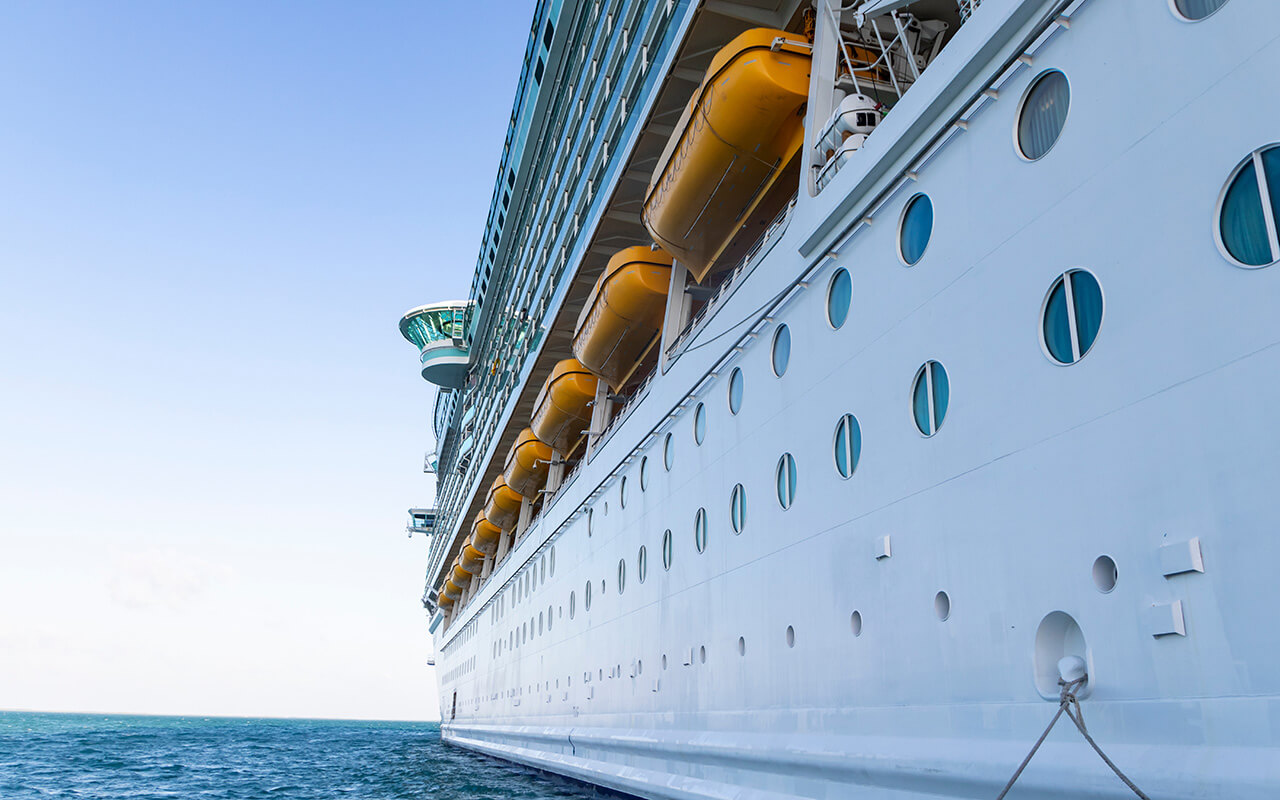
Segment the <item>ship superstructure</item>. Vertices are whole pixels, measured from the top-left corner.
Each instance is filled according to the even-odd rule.
[[[1081,709],[1096,744],[1150,797],[1270,797],[1280,793],[1273,715],[1280,636],[1258,607],[1279,547],[1268,533],[1278,428],[1263,410],[1242,414],[1235,398],[1279,395],[1280,337],[1271,321],[1280,259],[1280,114],[1270,102],[1280,65],[1280,5],[1262,0],[780,0],[561,1],[537,5],[470,298],[411,310],[400,329],[420,350],[423,377],[436,385],[436,507],[411,510],[410,530],[430,533],[425,604],[437,644],[444,737],[453,743],[645,797],[996,797],[1059,706]],[[1130,791],[1077,730],[1063,726],[1047,738],[1009,797],[1119,797]]]

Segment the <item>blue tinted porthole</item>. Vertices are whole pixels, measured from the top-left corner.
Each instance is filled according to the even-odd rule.
[[[1059,365],[1069,365],[1078,361],[1088,353],[1097,337],[1104,313],[1104,303],[1101,289],[1095,277],[1086,270],[1068,270],[1056,279],[1045,298],[1041,323],[1041,341],[1046,354]]]
[[[703,443],[706,431],[706,411],[704,403],[698,403],[695,409],[693,431],[695,444],[700,445]]]
[[[793,456],[789,453],[785,453],[779,460],[775,473],[777,497],[780,505],[784,510],[790,508],[794,501],[797,482],[797,470]]]
[[[849,273],[846,269],[842,268],[835,272],[830,281],[827,296],[827,313],[828,321],[833,329],[840,329],[847,320],[851,303],[851,279]]]
[[[1043,73],[1034,80],[1023,99],[1018,112],[1015,136],[1018,152],[1026,161],[1035,161],[1047,154],[1057,141],[1065,125],[1070,105],[1070,88],[1066,77],[1060,70],[1050,70]]]
[[[1171,6],[1175,14],[1179,18],[1189,22],[1196,22],[1211,16],[1226,4],[1227,0],[1170,0]]]
[[[917,372],[912,385],[912,411],[914,422],[920,433],[927,437],[933,436],[940,428],[945,418],[949,402],[949,381],[946,371],[939,362],[931,360],[922,365]]]
[[[843,478],[850,478],[856,469],[860,457],[861,443],[861,431],[857,418],[850,414],[845,414],[836,427],[833,448],[833,455],[838,474]]]
[[[745,490],[742,484],[736,484],[732,491],[730,501],[731,511],[730,516],[732,528],[735,534],[741,533],[745,526],[746,501]]]
[[[903,263],[908,266],[913,266],[919,262],[926,250],[931,238],[934,215],[931,201],[926,194],[917,194],[909,200],[904,208],[899,226],[898,253]]]
[[[782,377],[788,368],[791,348],[791,337],[788,326],[780,324],[774,334],[771,354],[773,372],[778,377]]]
[[[735,415],[740,411],[743,398],[744,386],[744,380],[742,372],[740,368],[734,368],[730,377],[728,391],[728,404],[730,412]]]
[[[1219,200],[1216,216],[1215,237],[1220,250],[1235,265],[1248,268],[1265,267],[1280,262],[1280,239],[1277,235],[1280,217],[1280,145],[1273,144],[1256,150],[1237,166],[1230,176]]]

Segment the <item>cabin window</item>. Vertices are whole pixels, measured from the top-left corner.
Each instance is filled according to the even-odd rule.
[[[794,459],[790,453],[785,453],[779,460],[776,470],[776,484],[778,501],[783,509],[787,509],[792,505],[795,496],[797,479],[797,471]]]
[[[694,536],[697,552],[702,553],[705,551],[707,543],[707,528],[706,513],[704,508],[699,508],[695,515]]]
[[[662,548],[662,554],[664,571],[671,568],[673,552],[672,531],[668,529],[663,533]]]
[[[848,318],[851,302],[851,279],[849,273],[846,269],[842,268],[837,270],[830,280],[827,296],[827,319],[833,329],[840,329]]]
[[[618,592],[620,595],[625,591],[626,571],[625,559],[620,559],[618,566]]]
[[[740,410],[743,398],[744,384],[744,378],[740,368],[734,368],[730,377],[728,389],[728,404],[731,414],[736,415]]]
[[[668,472],[672,468],[674,457],[674,444],[672,434],[668,433],[664,439],[663,456],[664,467]]]
[[[931,237],[934,215],[931,201],[927,195],[917,194],[910,199],[904,208],[899,226],[899,257],[906,266],[913,266],[919,262],[928,246]]]
[[[644,584],[647,573],[647,551],[646,547],[642,545],[639,549],[637,557],[637,577],[640,583]]]
[[[791,345],[791,336],[788,327],[784,324],[778,326],[773,338],[772,351],[772,366],[774,373],[777,377],[782,377],[785,373],[789,364]]]
[[[912,406],[914,421],[919,431],[926,437],[934,435],[943,423],[949,403],[949,380],[945,369],[939,362],[931,360],[922,365],[916,374],[912,389]]]
[[[625,475],[620,479],[619,488],[619,497],[620,507],[625,508],[627,496],[626,492],[627,486],[627,479]]]
[[[593,532],[593,519],[594,513],[592,508],[587,508],[587,529],[588,537],[592,536]]]
[[[1019,109],[1016,136],[1017,147],[1021,156],[1028,161],[1035,161],[1047,154],[1057,141],[1065,124],[1070,104],[1070,90],[1066,76],[1058,70],[1049,70],[1037,77],[1026,94]]]
[[[1216,231],[1219,246],[1229,260],[1238,266],[1251,268],[1267,266],[1280,262],[1280,240],[1277,236],[1277,221],[1280,217],[1280,145],[1270,145],[1254,152],[1234,169],[1219,202]]]
[[[745,490],[742,484],[736,484],[732,491],[730,502],[730,516],[732,528],[735,534],[740,533],[745,528],[746,499],[745,494]]]
[[[834,462],[840,476],[846,479],[852,476],[857,467],[860,456],[861,442],[861,435],[860,426],[856,418],[850,414],[845,414],[837,425],[835,431],[833,450]]]
[[[1056,364],[1067,365],[1077,362],[1090,350],[1100,329],[1104,308],[1103,296],[1097,280],[1091,273],[1083,270],[1070,270],[1056,279],[1045,298],[1042,311],[1041,342],[1045,352]]]
[[[1207,18],[1226,4],[1227,0],[1172,0],[1172,6],[1177,16],[1188,21],[1197,21]]]
[[[592,597],[592,581],[588,580],[585,584],[584,591],[584,609],[589,611]]]
[[[705,438],[706,428],[706,411],[704,403],[699,403],[695,409],[693,430],[695,443],[700,446]]]
[[[571,620],[575,617],[576,609],[576,600],[575,593],[571,591],[569,601],[569,615]]]

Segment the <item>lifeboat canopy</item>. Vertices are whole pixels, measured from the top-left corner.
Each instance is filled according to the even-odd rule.
[[[577,360],[570,358],[556,363],[536,398],[530,429],[537,438],[562,454],[568,454],[575,449],[591,419],[591,404],[598,389],[598,377]]]
[[[673,260],[667,252],[647,246],[636,246],[621,250],[612,257],[592,289],[577,324],[573,341],[573,352],[578,362],[607,381],[615,391],[620,391],[634,373],[660,335]]]

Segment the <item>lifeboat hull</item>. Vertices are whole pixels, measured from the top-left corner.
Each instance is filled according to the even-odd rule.
[[[536,399],[531,429],[538,439],[563,454],[573,452],[580,440],[591,419],[591,404],[597,391],[598,377],[575,359],[565,359],[556,364]]]
[[[638,246],[624,249],[613,256],[593,288],[578,323],[573,342],[574,357],[590,371],[605,379],[612,389],[621,391],[661,332],[673,258],[664,251]]]
[[[468,571],[474,575],[479,572],[483,565],[486,554],[469,543],[464,546],[459,563],[461,568]]]
[[[445,581],[445,587],[441,595],[443,597],[447,597],[451,602],[455,600],[461,595],[462,587],[456,583],[451,578]]]
[[[486,504],[482,513],[482,519],[486,520],[489,526],[501,529],[509,529],[513,527],[518,517],[522,502],[522,496],[507,485],[504,477],[499,475],[491,485]]]
[[[466,569],[459,563],[455,563],[450,580],[461,588],[468,586],[473,576],[472,572]]]
[[[502,530],[482,513],[477,515],[473,525],[472,544],[483,553],[491,555],[496,551],[501,535]],[[517,501],[520,495],[516,495]]]
[[[803,145],[803,108],[808,94],[810,62],[809,45],[799,40],[799,35],[762,27],[744,32],[717,53],[700,87],[686,109],[655,171],[645,203],[644,223],[656,241],[686,267],[699,283],[712,271],[721,254]]]
[[[525,498],[536,499],[539,491],[545,484],[550,461],[553,455],[551,447],[538,439],[531,429],[526,428],[519,436],[509,452],[505,464],[503,476],[509,487]]]

